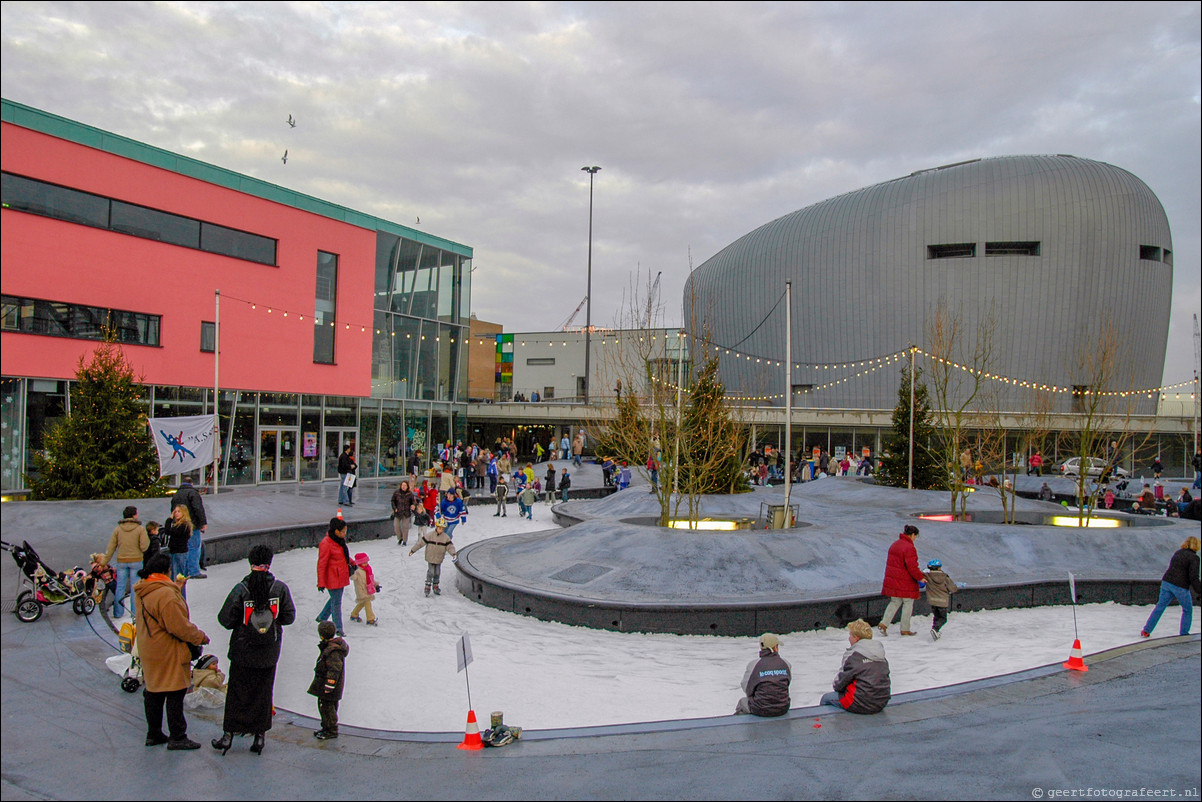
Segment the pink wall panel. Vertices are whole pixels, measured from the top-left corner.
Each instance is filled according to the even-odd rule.
[[[127,346],[126,355],[148,383],[207,386],[213,382],[213,355],[199,352],[200,322],[214,320],[214,289],[222,290],[221,384],[224,388],[370,396],[372,303],[374,286],[375,232],[199,181],[7,124],[3,126],[3,169],[278,239],[277,268],[8,210],[1,212],[3,293],[162,315],[162,348]],[[85,342],[4,332],[0,345],[4,375],[66,378],[73,375],[79,354],[92,348]],[[339,254],[336,365],[315,365],[312,360],[317,250]]]

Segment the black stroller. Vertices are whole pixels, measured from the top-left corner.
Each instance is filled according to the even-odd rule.
[[[70,603],[76,615],[89,615],[95,610],[96,602],[93,595],[94,581],[88,572],[77,567],[67,572],[56,572],[41,561],[35,550],[25,541],[20,546],[0,540],[0,547],[11,553],[20,571],[20,589],[17,596],[15,612],[21,622],[33,622],[41,617],[44,607]]]

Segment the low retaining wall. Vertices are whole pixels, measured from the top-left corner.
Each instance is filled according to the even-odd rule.
[[[860,617],[875,625],[883,615],[888,599],[878,594],[837,599],[800,599],[789,602],[751,602],[727,605],[677,605],[599,602],[514,588],[471,574],[470,565],[460,560],[456,583],[461,593],[476,602],[508,612],[571,625],[624,632],[755,637],[764,632],[790,632],[842,627]],[[953,596],[952,611],[1035,607],[1067,604],[1069,600],[1066,581],[963,588]],[[1078,603],[1115,602],[1131,605],[1155,604],[1159,594],[1160,580],[1076,580]],[[914,613],[921,616],[931,613],[925,598],[915,601]]]

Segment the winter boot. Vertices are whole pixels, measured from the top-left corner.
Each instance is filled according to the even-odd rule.
[[[930,633],[932,641],[937,641],[941,636],[940,632],[935,629],[931,629]]]
[[[438,585],[434,585],[433,587],[433,591],[434,595],[438,596],[441,595],[440,589]]]
[[[427,583],[424,587],[424,596],[429,597],[431,593],[431,585]]]

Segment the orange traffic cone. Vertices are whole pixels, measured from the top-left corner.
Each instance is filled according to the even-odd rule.
[[[1069,660],[1062,664],[1064,668],[1079,671],[1086,672],[1090,669],[1083,662],[1080,640],[1076,639],[1071,650]]]
[[[337,515],[335,516],[339,519],[343,519],[342,507],[341,509],[340,505],[337,510]]]
[[[458,747],[458,749],[469,750],[479,750],[484,748],[477,721],[474,710],[469,710],[464,740]]]

